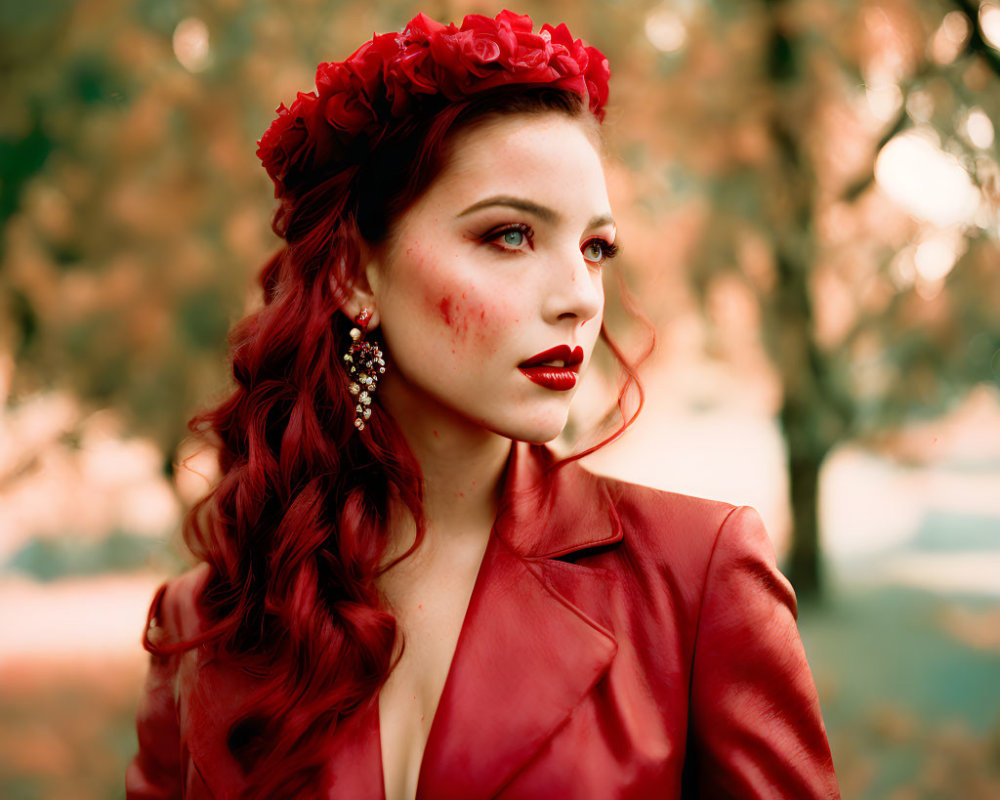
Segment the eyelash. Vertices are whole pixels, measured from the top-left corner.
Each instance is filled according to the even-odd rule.
[[[516,231],[523,234],[530,249],[533,249],[533,239],[534,233],[530,226],[523,223],[513,223],[490,231],[483,237],[483,241],[493,245],[503,252],[508,253],[518,252],[520,248],[511,248],[498,243],[498,239],[510,231]],[[602,248],[603,256],[600,262],[589,262],[598,264],[614,258],[618,255],[620,249],[618,245],[601,238],[593,238],[585,242],[581,250],[585,251],[590,246],[596,244]]]
[[[483,241],[492,244],[504,253],[511,253],[518,252],[519,248],[512,248],[499,243],[498,240],[508,232],[515,231],[522,233],[526,240],[529,248],[533,249],[533,239],[534,233],[529,225],[522,223],[512,223],[492,230],[483,236]]]
[[[601,238],[594,238],[587,241],[583,247],[583,251],[592,245],[596,244],[600,246],[603,252],[603,256],[600,262],[591,262],[594,263],[602,263],[608,260],[614,259],[618,254],[620,250],[620,246]]]

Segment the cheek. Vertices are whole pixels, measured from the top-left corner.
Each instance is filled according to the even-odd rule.
[[[461,264],[461,256],[441,252],[433,248],[412,246],[405,249],[406,273],[398,274],[393,281],[395,299],[416,310],[422,333],[433,350],[450,352],[454,355],[470,349],[480,354],[496,352],[503,337],[509,337],[512,327],[519,324],[523,311],[512,292],[512,287],[500,281],[484,280],[484,276]],[[413,300],[418,300],[416,308],[412,306]]]
[[[514,310],[505,302],[498,299],[495,293],[474,291],[468,288],[462,289],[456,287],[441,294],[435,293],[427,299],[430,310],[444,330],[444,335],[449,342],[453,353],[462,348],[472,347],[494,351],[501,335],[519,321]]]

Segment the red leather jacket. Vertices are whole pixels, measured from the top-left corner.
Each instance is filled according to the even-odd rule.
[[[592,475],[574,463],[560,470],[547,492],[539,492],[541,467],[551,456],[544,448],[519,445],[511,452],[501,509],[483,560],[423,758],[417,794],[422,800],[528,799],[709,798],[828,800],[840,798],[817,696],[795,623],[796,601],[789,583],[776,569],[772,545],[754,510],[658,491]],[[170,659],[153,659],[138,719],[139,751],[126,773],[128,799],[237,797],[245,781],[226,745],[226,732],[248,679],[215,664],[200,664],[198,649]],[[325,780],[312,797],[384,800],[376,700],[330,733]],[[206,572],[196,569],[165,585],[154,600],[156,615],[168,634],[192,635],[200,624],[194,600]]]

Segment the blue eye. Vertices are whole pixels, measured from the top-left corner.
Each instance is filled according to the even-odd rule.
[[[512,229],[504,232],[502,237],[504,244],[513,247],[519,247],[524,241],[525,237],[523,231]]]
[[[532,240],[533,233],[530,227],[520,223],[497,228],[483,236],[483,241],[491,244],[502,251],[510,253],[516,253],[533,247]]]

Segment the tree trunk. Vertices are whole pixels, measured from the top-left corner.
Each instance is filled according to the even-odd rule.
[[[822,393],[815,380],[802,380],[803,376],[810,374],[804,370],[798,372],[788,369],[792,365],[785,360],[784,383],[785,392],[780,414],[786,447],[786,461],[792,522],[792,537],[785,571],[801,603],[816,605],[824,600],[823,560],[820,545],[819,502],[819,484],[821,468],[831,449],[838,440],[839,427],[836,415],[824,404]],[[797,373],[799,381],[791,380]]]
[[[800,30],[786,0],[765,0],[768,44],[767,73],[772,94],[767,126],[774,146],[769,189],[765,194],[765,217],[770,236],[777,280],[765,309],[771,350],[782,388],[781,423],[786,444],[792,531],[787,574],[801,602],[815,604],[823,601],[822,556],[819,545],[818,493],[820,468],[827,454],[843,434],[847,410],[831,372],[831,357],[816,339],[812,277],[817,255],[814,221],[817,186],[809,155],[808,140],[816,102],[807,71],[807,38]]]
[[[823,460],[810,453],[798,454],[789,447],[787,461],[793,532],[786,571],[799,599],[802,604],[817,604],[823,599],[824,579],[819,538],[819,479]]]

